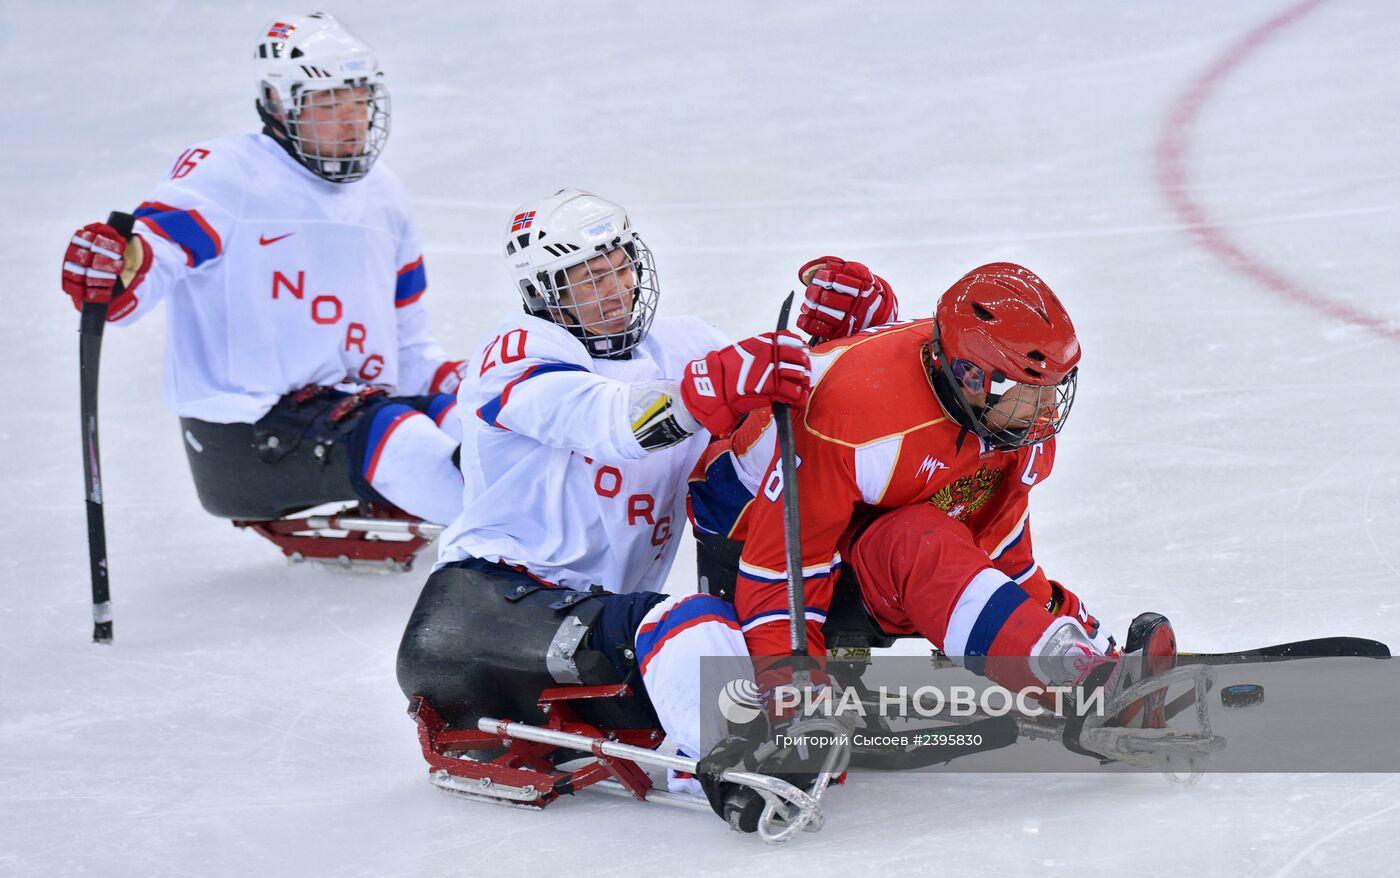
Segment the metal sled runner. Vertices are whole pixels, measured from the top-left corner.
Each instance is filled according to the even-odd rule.
[[[657,729],[603,731],[579,720],[573,702],[630,696],[627,685],[585,686],[545,689],[537,704],[548,720],[544,727],[488,717],[479,718],[476,730],[451,730],[428,701],[415,696],[408,709],[417,724],[420,743],[430,768],[430,782],[447,792],[477,800],[514,807],[543,808],[560,796],[587,789],[706,812],[711,808],[704,800],[655,788],[642,766],[697,773],[698,761],[654,751],[663,738]],[[754,790],[765,802],[756,833],[767,843],[776,844],[789,840],[799,832],[819,829],[824,821],[820,798],[826,784],[819,782],[811,794],[777,777],[730,769],[720,775],[724,781]],[[569,754],[593,757],[577,767],[567,768]]]
[[[416,554],[441,533],[444,526],[421,521],[399,510],[362,502],[331,513],[261,520],[233,519],[233,526],[250,530],[274,543],[292,563],[311,561],[351,568],[360,567],[402,572],[410,570]]]

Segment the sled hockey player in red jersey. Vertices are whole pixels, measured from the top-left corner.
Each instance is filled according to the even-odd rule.
[[[970,271],[941,296],[934,317],[900,323],[817,347],[812,353],[813,389],[807,408],[794,416],[808,645],[812,656],[826,655],[823,627],[843,567],[850,567],[865,608],[880,630],[890,635],[917,634],[929,639],[949,657],[1011,689],[1073,684],[1112,685],[1118,690],[1175,665],[1175,641],[1169,622],[1157,614],[1143,614],[1130,629],[1123,662],[1114,640],[1074,593],[1047,577],[1034,558],[1027,496],[1053,469],[1056,439],[1074,402],[1081,348],[1067,312],[1043,280],[1018,264],[994,263]],[[692,487],[692,512],[698,531],[744,541],[733,594],[748,646],[753,656],[787,656],[790,648],[781,480],[771,417],[751,417],[734,436],[709,448]],[[1132,705],[1120,722],[1159,727],[1164,724],[1162,692]]]
[[[128,325],[167,300],[168,334],[163,395],[178,415],[202,504],[210,512],[227,518],[274,519],[293,509],[355,498],[392,505],[429,522],[450,523],[460,509],[460,481],[453,459],[461,431],[453,410],[461,362],[448,359],[431,335],[423,298],[427,283],[419,237],[403,185],[378,158],[389,135],[389,96],[375,51],[328,14],[279,17],[261,31],[254,54],[261,133],[202,141],[181,152],[166,178],[136,210],[135,233],[125,237],[103,222],[77,230],[65,254],[61,281],[76,307],[109,301],[108,321]],[[125,287],[113,298],[118,277]]]
[[[459,407],[465,414],[461,464],[465,485],[462,514],[442,536],[438,568],[428,580],[406,629],[398,657],[398,679],[405,696],[427,702],[453,730],[470,730],[482,715],[539,722],[544,719],[535,702],[543,690],[569,683],[595,686],[626,681],[638,697],[588,701],[602,728],[662,728],[686,757],[702,756],[698,661],[704,656],[736,656],[749,672],[744,640],[731,603],[703,593],[668,597],[662,591],[684,528],[688,476],[712,437],[728,434],[746,412],[780,402],[801,406],[807,397],[807,348],[794,333],[766,333],[731,345],[714,328],[696,318],[655,316],[660,292],[652,256],[621,207],[585,192],[565,190],[515,212],[506,235],[505,254],[526,310],[509,315],[488,334],[459,391]],[[856,322],[888,314],[893,305],[833,290],[826,321],[844,320],[843,309],[857,312]],[[670,773],[671,789],[699,794],[695,780]]]

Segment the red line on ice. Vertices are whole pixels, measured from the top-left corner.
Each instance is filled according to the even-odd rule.
[[[1256,51],[1280,32],[1323,4],[1326,0],[1305,0],[1289,7],[1252,30],[1218,56],[1180,96],[1172,108],[1157,147],[1157,180],[1174,212],[1189,228],[1203,246],[1229,266],[1251,278],[1285,299],[1316,310],[1345,323],[1364,328],[1391,340],[1400,341],[1400,330],[1381,319],[1304,288],[1301,284],[1246,253],[1212,222],[1200,204],[1193,200],[1188,191],[1187,162],[1188,141],[1202,110],[1214,95],[1219,85]]]

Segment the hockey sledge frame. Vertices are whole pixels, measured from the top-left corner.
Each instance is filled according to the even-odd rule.
[[[328,513],[316,513],[272,519],[232,519],[234,527],[252,531],[274,543],[293,564],[309,561],[349,569],[380,569],[392,572],[411,571],[415,556],[444,530],[444,526],[422,521],[396,508],[361,501]]]
[[[1159,767],[1168,780],[1189,785],[1197,781],[1204,772],[1210,754],[1226,747],[1226,739],[1212,731],[1207,694],[1215,684],[1215,672],[1210,663],[1187,660],[1170,670],[1141,680],[1119,693],[1104,708],[1102,715],[1091,715],[1084,720],[1080,743],[1103,761]],[[889,770],[916,769],[1012,745],[1019,739],[1064,742],[1067,719],[1049,714],[1034,717],[1012,714],[993,716],[978,711],[960,718],[948,717],[946,725],[903,730],[907,735],[925,731],[954,731],[982,736],[984,744],[945,752],[932,758],[930,748],[916,749],[902,755],[853,749],[852,766]],[[840,687],[855,689],[866,713],[861,719],[868,732],[884,734],[894,730],[879,712],[886,705],[875,698],[861,678],[872,657],[867,649],[852,646],[849,638],[845,647],[829,650],[827,670]],[[1167,720],[1192,709],[1192,728],[1147,729],[1117,726],[1109,722],[1135,701],[1160,692],[1164,696],[1174,690],[1180,694],[1165,705]],[[932,662],[934,669],[958,667],[937,649]]]
[[[509,807],[541,809],[565,794],[571,795],[586,789],[709,813],[711,809],[705,800],[656,788],[642,766],[698,773],[698,760],[656,752],[664,736],[658,729],[603,730],[581,721],[572,703],[587,699],[625,697],[632,693],[626,683],[597,686],[563,686],[543,690],[537,704],[548,719],[544,727],[481,716],[475,729],[451,729],[427,699],[415,695],[407,711],[417,724],[420,744],[429,768],[429,781],[450,794]],[[728,768],[720,774],[723,781],[754,789],[765,802],[756,833],[767,844],[783,843],[801,832],[818,830],[824,822],[821,797],[833,773],[823,771],[810,794],[777,777]],[[570,769],[571,754],[586,757],[586,761]]]

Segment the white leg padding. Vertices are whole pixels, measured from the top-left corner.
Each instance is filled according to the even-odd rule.
[[[740,671],[752,683],[752,671],[744,638],[732,605],[708,594],[666,598],[650,610],[638,628],[636,644],[644,685],[664,731],[682,753],[693,758],[704,755],[702,742],[706,725],[713,727],[718,716],[718,703],[702,704],[701,679],[703,658],[743,659],[724,663]],[[698,784],[687,778],[673,778],[672,789],[701,795]]]
[[[462,478],[451,458],[459,443],[424,414],[412,412],[397,416],[375,445],[367,450],[366,477],[373,488],[397,507],[426,521],[439,524],[450,524],[461,513],[462,495]]]

